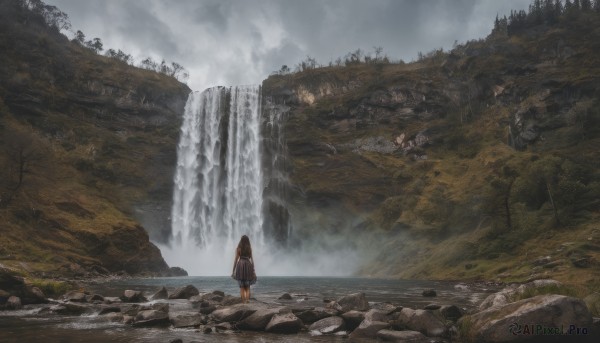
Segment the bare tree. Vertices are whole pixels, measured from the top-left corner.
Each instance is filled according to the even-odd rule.
[[[31,175],[37,170],[42,169],[43,162],[46,158],[47,154],[45,150],[45,146],[35,134],[21,130],[10,130],[6,128],[3,133],[4,139],[4,151],[5,167],[2,171],[4,175],[2,185],[2,194],[0,198],[0,207],[6,207],[18,194],[25,184],[27,175]]]

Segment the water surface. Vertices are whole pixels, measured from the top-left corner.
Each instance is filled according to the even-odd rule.
[[[20,311],[8,311],[0,312],[0,341],[9,343],[58,342],[64,343],[85,342],[95,343],[106,342],[168,342],[179,337],[185,342],[195,341],[200,342],[337,342],[347,341],[345,337],[325,336],[313,337],[306,333],[294,335],[282,335],[248,332],[235,333],[231,332],[205,334],[195,329],[149,328],[136,328],[126,325],[107,322],[102,316],[92,315],[78,317],[36,314],[39,304]],[[353,278],[301,277],[262,277],[252,289],[252,295],[257,301],[290,305],[324,306],[323,299],[336,299],[349,293],[364,292],[370,303],[386,302],[406,307],[419,308],[431,303],[443,304],[455,304],[468,310],[473,308],[495,288],[484,285],[467,285],[454,282],[440,281],[420,281]],[[94,282],[87,285],[88,290],[106,296],[120,296],[124,289],[143,290],[148,296],[164,286],[171,291],[178,287],[190,284],[195,286],[202,292],[221,290],[228,294],[239,295],[239,290],[235,282],[229,277],[179,277],[177,278],[156,278],[132,279]],[[435,289],[438,295],[434,298],[424,298],[421,293],[426,289]],[[171,308],[183,308],[185,301],[172,301]],[[284,292],[293,295],[293,300],[277,300]]]

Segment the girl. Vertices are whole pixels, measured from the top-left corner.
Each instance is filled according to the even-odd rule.
[[[249,239],[246,235],[243,235],[237,247],[234,262],[232,276],[236,281],[237,279],[240,289],[240,295],[243,302],[248,303],[250,296],[250,285],[256,284],[256,276],[253,262],[251,245]]]

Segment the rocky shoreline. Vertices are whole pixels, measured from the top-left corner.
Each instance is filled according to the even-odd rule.
[[[539,295],[519,300],[519,295],[546,287],[559,286],[560,282],[552,280],[537,280],[525,284],[509,286],[487,297],[476,309],[468,311],[458,306],[430,304],[420,309],[404,307],[397,304],[369,302],[364,293],[353,293],[334,299],[323,299],[321,306],[312,306],[296,301],[290,294],[284,294],[275,302],[266,302],[253,299],[248,303],[242,303],[240,298],[220,291],[202,292],[191,284],[169,292],[164,286],[153,294],[131,289],[123,290],[121,297],[108,297],[81,289],[69,291],[56,300],[48,299],[39,288],[22,284],[22,288],[14,287],[8,291],[0,289],[0,311],[29,310],[32,316],[95,316],[105,321],[139,328],[156,327],[193,329],[200,335],[236,334],[245,331],[312,336],[331,336],[350,341],[435,342],[565,342],[598,341],[600,318],[593,318],[586,302],[577,298],[554,294]],[[435,299],[436,290],[425,290],[421,296]],[[1,286],[6,288],[7,280],[1,280]],[[184,342],[180,338],[169,342]],[[20,280],[16,276],[13,285]]]

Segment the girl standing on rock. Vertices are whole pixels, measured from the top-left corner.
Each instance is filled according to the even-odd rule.
[[[249,239],[245,234],[241,238],[236,250],[236,255],[233,266],[232,277],[237,280],[240,288],[240,295],[243,302],[248,303],[250,296],[250,286],[256,283],[256,276],[253,261],[251,245]]]

